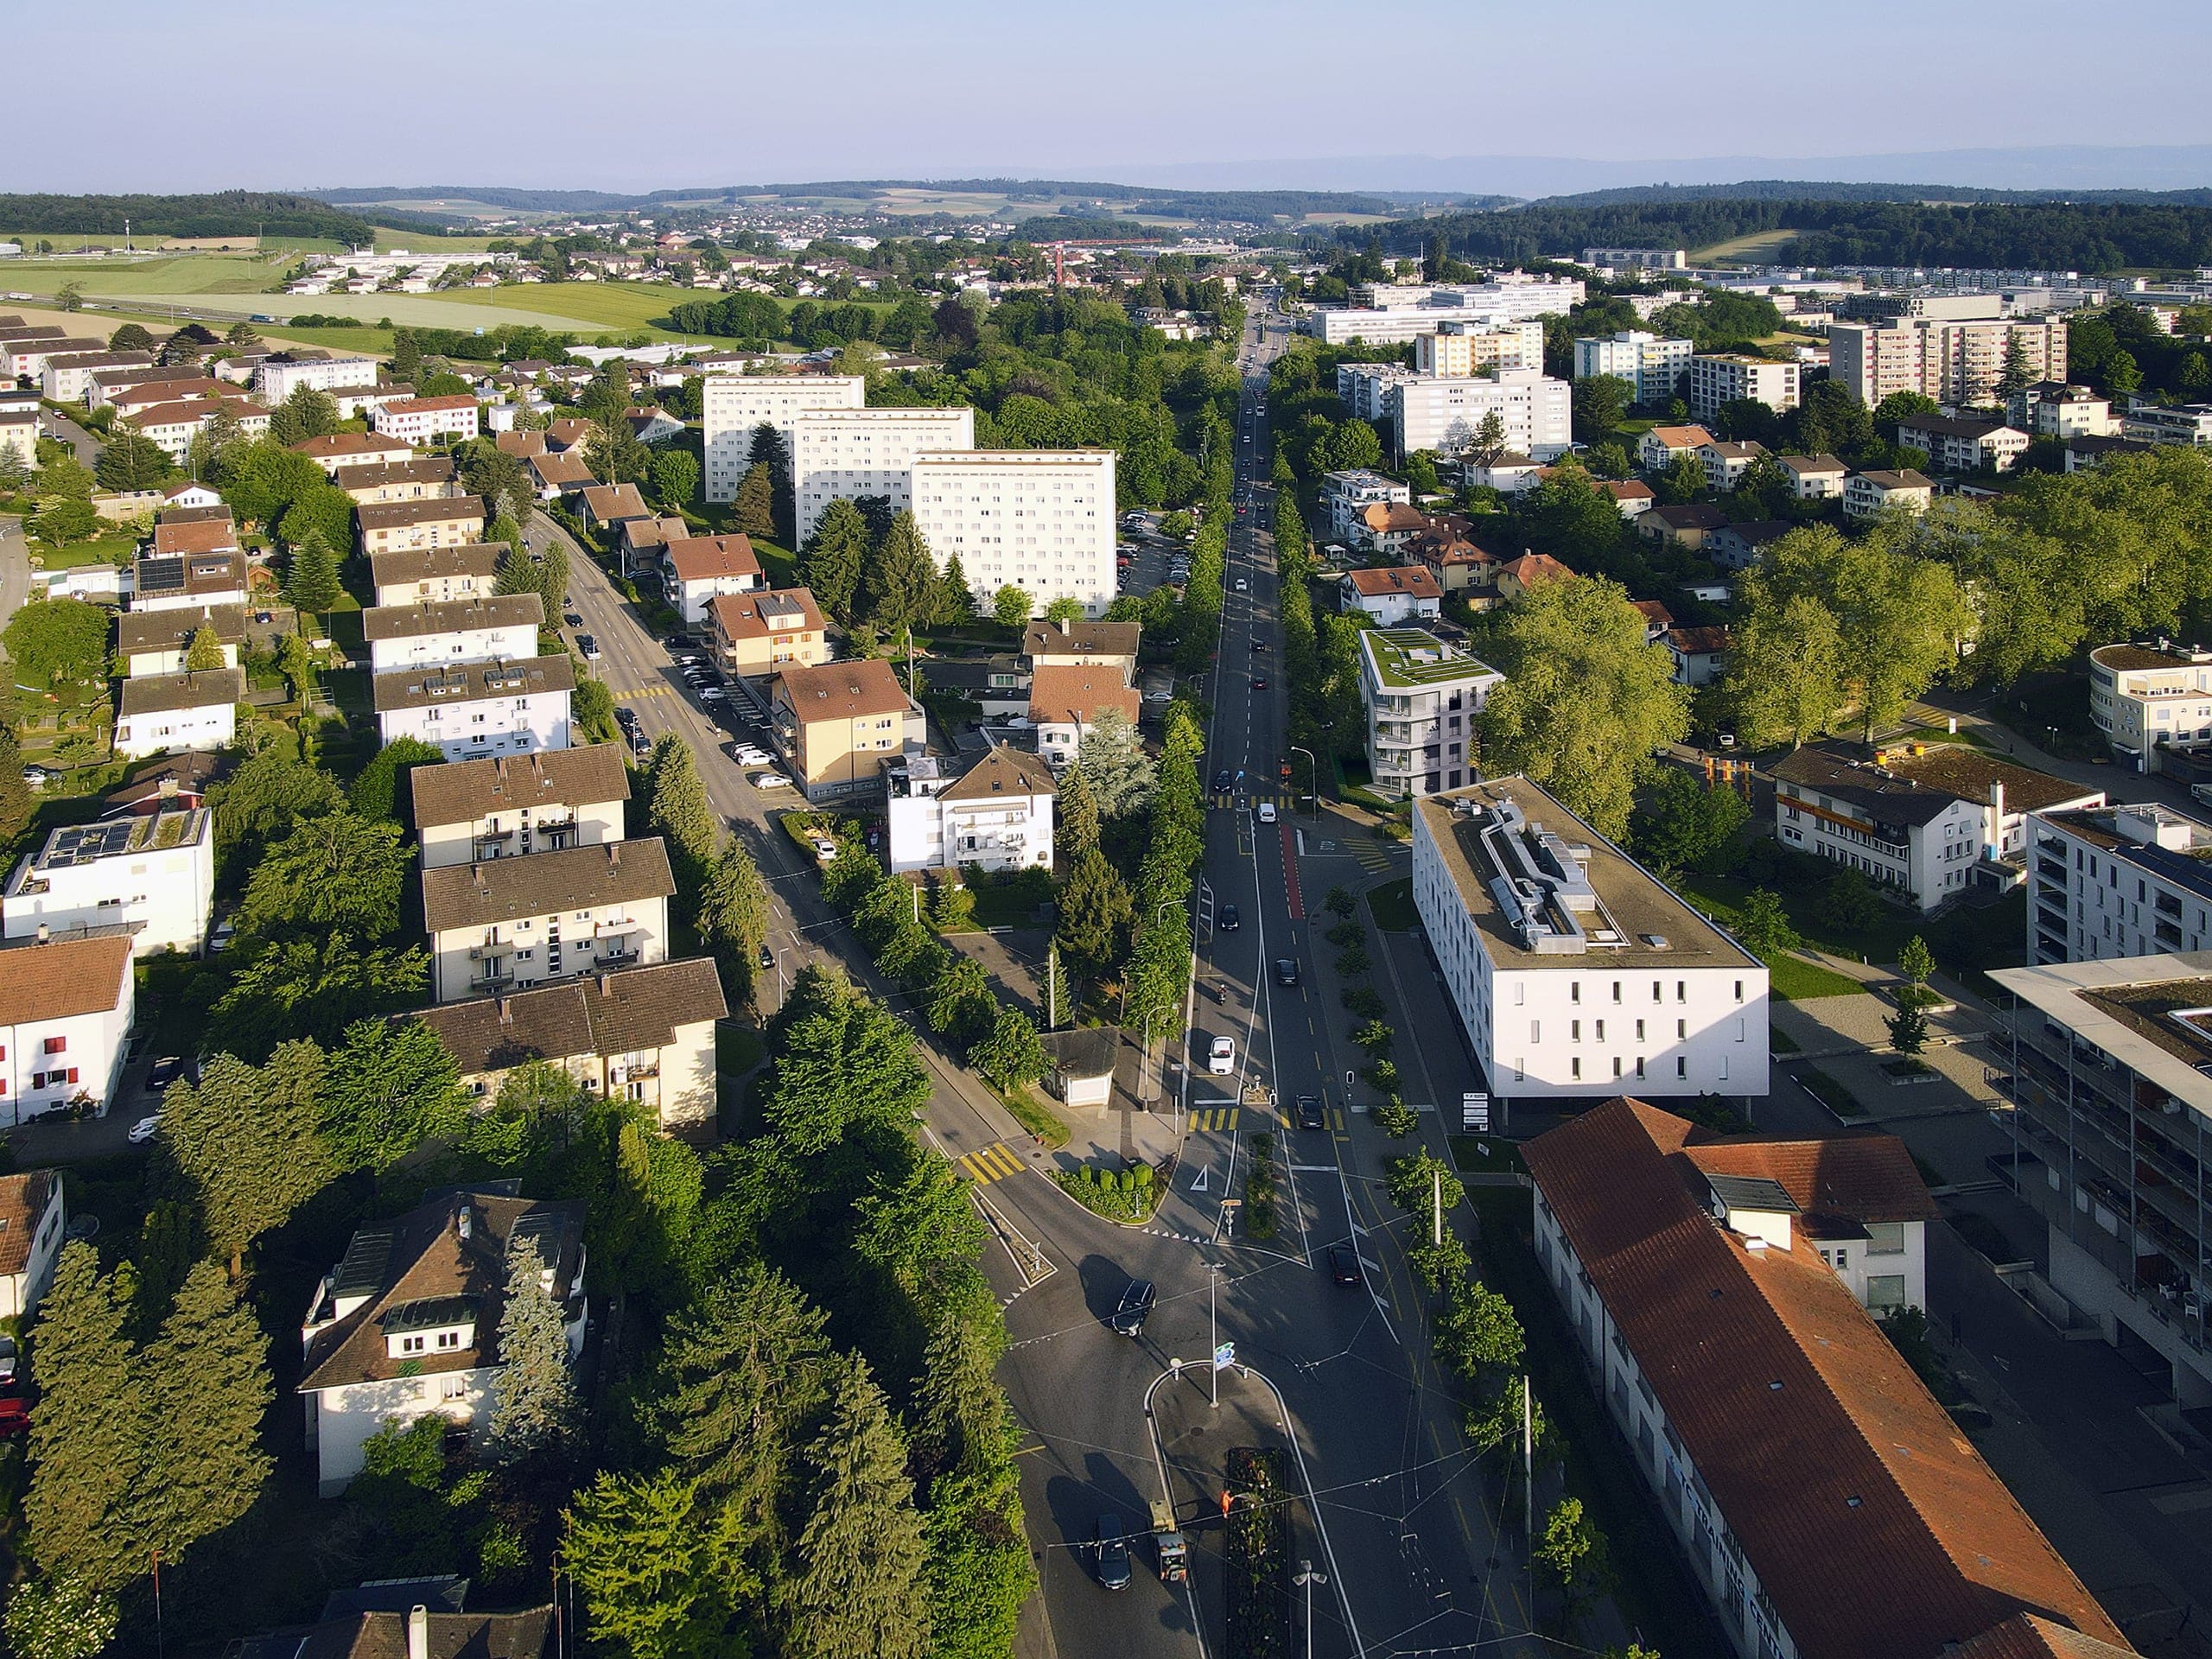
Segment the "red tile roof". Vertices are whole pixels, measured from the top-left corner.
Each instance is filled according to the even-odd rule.
[[[680,582],[705,582],[727,577],[765,578],[763,569],[747,535],[740,533],[717,537],[695,537],[668,542],[663,556]]]
[[[1548,581],[1572,578],[1574,574],[1568,567],[1548,555],[1528,553],[1503,566],[1500,575],[1511,577],[1525,589]]]
[[[1033,676],[1029,714],[1032,722],[1090,725],[1108,707],[1119,709],[1134,723],[1141,713],[1139,692],[1125,683],[1118,669],[1105,664],[1052,664],[1038,667]]]
[[[1354,589],[1363,597],[1384,597],[1395,594],[1419,599],[1441,599],[1441,590],[1433,573],[1420,565],[1377,569],[1357,569],[1348,572],[1347,579]]]

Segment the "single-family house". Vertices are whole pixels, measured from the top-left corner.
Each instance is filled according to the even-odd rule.
[[[1694,550],[1702,548],[1709,534],[1728,523],[1727,514],[1717,505],[1694,503],[1656,507],[1639,516],[1636,522],[1636,533],[1645,541],[1667,543]]]
[[[1141,629],[1137,623],[1036,619],[1027,624],[1023,636],[1021,652],[1033,672],[1039,669],[1065,667],[1109,667],[1119,671],[1125,684],[1135,683]]]
[[[874,791],[880,786],[883,770],[912,744],[925,743],[925,716],[909,697],[890,663],[876,658],[807,666],[787,664],[776,677],[772,716],[776,740],[810,802],[820,802]]]
[[[1677,683],[1694,688],[1710,683],[1725,673],[1731,632],[1726,626],[1674,626],[1666,632],[1662,639],[1673,663],[1673,678]]]
[[[541,499],[550,501],[565,495],[575,495],[598,483],[588,461],[582,452],[540,452],[527,456],[525,465]]]
[[[493,594],[499,563],[508,550],[506,543],[462,542],[429,546],[393,548],[370,555],[374,604],[382,607],[468,600]]]
[[[31,1313],[50,1287],[58,1255],[66,1237],[67,1221],[63,1183],[59,1171],[41,1169],[0,1176],[0,1317],[21,1321]],[[118,1065],[124,1046],[119,1033],[115,1046]],[[130,977],[127,968],[122,976],[126,984]],[[127,965],[128,950],[122,953]]]
[[[749,678],[780,673],[788,664],[810,667],[829,660],[826,623],[809,589],[798,588],[716,594],[708,606],[708,629],[717,664],[728,674]]]
[[[1847,479],[1842,501],[1845,516],[1856,518],[1872,518],[1891,510],[1923,513],[1933,502],[1934,481],[1916,471],[1874,470],[1853,474]]]
[[[1702,550],[1719,568],[1730,570],[1743,570],[1757,561],[1764,548],[1796,527],[1788,520],[1758,520],[1726,524],[1707,534]]]
[[[1713,435],[1700,425],[1662,425],[1650,428],[1637,442],[1637,463],[1645,472],[1666,472],[1677,456],[1685,454],[1695,454],[1702,448],[1715,442]]]
[[[1849,468],[1834,455],[1823,454],[1811,456],[1786,454],[1777,457],[1780,465],[1790,477],[1796,499],[1828,499],[1840,498]]]
[[[183,751],[210,752],[230,746],[236,739],[236,709],[246,694],[245,670],[233,665],[197,671],[130,676],[122,682],[112,741],[113,752],[121,758],[136,759]]]
[[[887,851],[892,870],[957,869],[971,864],[987,871],[1052,868],[1056,786],[1051,769],[1037,754],[995,744],[976,760],[909,753],[886,769]]]
[[[134,562],[131,610],[137,613],[172,610],[199,610],[213,607],[244,605],[250,593],[247,564],[242,551],[233,550],[141,553]],[[156,527],[157,537],[165,531],[208,532],[203,539],[214,542],[236,538],[224,524],[210,524]]]
[[[1524,553],[1521,557],[1498,565],[1495,580],[1496,591],[1501,601],[1510,601],[1548,582],[1574,578],[1574,572],[1559,561],[1546,554]]]
[[[1111,665],[1102,664],[1039,666],[1033,674],[1028,718],[1035,732],[1038,751],[1057,772],[1077,758],[1084,739],[1094,730],[1100,716],[1109,709],[1118,711],[1134,727],[1141,710],[1138,694]]]
[[[707,621],[709,603],[716,595],[756,593],[768,586],[765,572],[746,534],[735,533],[722,536],[690,537],[667,543],[662,554],[664,590],[669,602],[686,627],[699,627]]]
[[[124,1071],[127,1042],[135,1015],[135,982],[130,937],[119,928],[79,937],[12,941],[0,950],[0,1124],[10,1127],[81,1101],[104,1111],[113,1101]],[[24,1242],[22,1220],[15,1211],[26,1176],[0,1176],[0,1214],[10,1217],[0,1229],[0,1318],[19,1316],[43,1289],[43,1274],[35,1287],[6,1281],[25,1269],[16,1253]]]
[[[1442,588],[1434,574],[1419,563],[1400,567],[1357,569],[1347,572],[1339,592],[1340,608],[1362,612],[1378,626],[1390,627],[1411,621],[1434,620],[1441,613]]]
[[[653,517],[636,484],[591,485],[581,490],[581,515],[588,528],[602,532],[609,531],[626,519]]]

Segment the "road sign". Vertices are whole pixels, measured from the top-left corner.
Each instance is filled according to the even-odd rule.
[[[1224,1342],[1216,1348],[1213,1357],[1213,1368],[1217,1371],[1230,1368],[1235,1363],[1235,1345],[1233,1342]]]
[[[1490,1128],[1490,1097],[1486,1093],[1476,1091],[1463,1092],[1463,1128],[1469,1131],[1486,1134]]]

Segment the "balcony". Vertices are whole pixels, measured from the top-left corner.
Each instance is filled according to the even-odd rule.
[[[634,944],[622,944],[611,950],[602,950],[594,959],[594,968],[602,970],[623,969],[639,965],[641,960],[641,952]]]
[[[631,1065],[611,1068],[609,1077],[610,1086],[618,1086],[632,1082],[657,1079],[660,1074],[660,1067],[658,1061]]]
[[[639,925],[626,918],[613,918],[595,923],[592,938],[602,940],[626,936],[635,931]]]
[[[468,948],[467,957],[470,962],[495,962],[511,957],[516,947],[512,942],[490,941]]]
[[[481,993],[502,993],[512,988],[516,977],[510,966],[488,966],[471,975],[467,983],[471,990]]]

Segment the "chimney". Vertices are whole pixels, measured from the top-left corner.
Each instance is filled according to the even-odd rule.
[[[503,994],[497,998],[497,1010],[499,1025],[505,1026],[512,1024],[512,1014],[510,999],[506,995]]]
[[[429,1659],[429,1613],[426,1605],[417,1604],[410,1606],[407,1615],[407,1659]]]
[[[35,943],[43,944],[49,941],[49,929],[46,923],[41,922],[36,926]]]
[[[1989,804],[1994,817],[2001,823],[2005,812],[2005,785],[2001,780],[1993,779],[1988,787]]]
[[[617,841],[607,843],[608,850],[608,859],[611,868],[619,868],[621,857],[621,842]]]
[[[1071,625],[1068,619],[1064,616],[1058,621],[1057,625],[1061,633],[1065,637],[1071,635]]]
[[[612,995],[612,973],[601,973],[598,977],[600,988],[602,996]]]
[[[466,1241],[473,1237],[473,1207],[465,1198],[460,1203],[456,1218],[456,1232],[461,1240]]]

